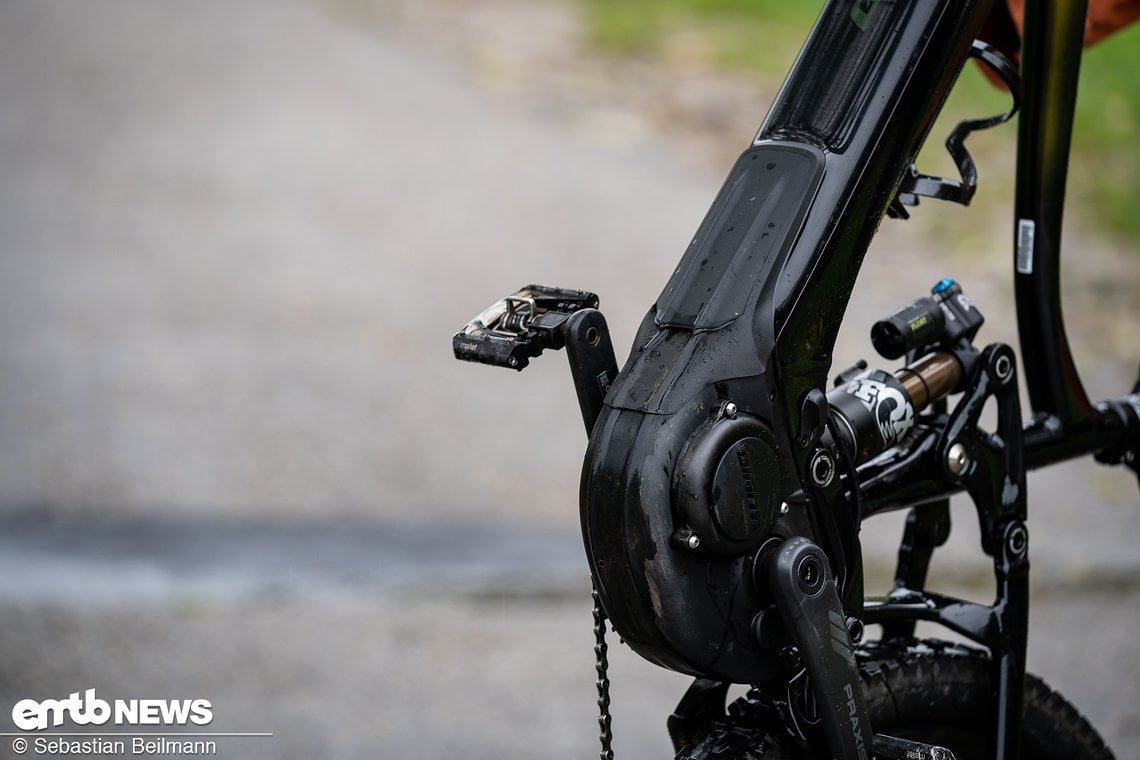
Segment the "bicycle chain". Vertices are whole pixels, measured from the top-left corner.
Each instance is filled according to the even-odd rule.
[[[595,667],[598,677],[596,682],[598,697],[597,701],[599,713],[599,738],[601,745],[600,760],[613,760],[611,717],[608,670],[608,648],[605,638],[607,618],[600,602],[600,598],[596,586],[592,584],[591,594],[593,603],[593,614],[595,641]]]

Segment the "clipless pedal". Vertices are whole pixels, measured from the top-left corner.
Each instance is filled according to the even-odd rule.
[[[564,289],[532,284],[524,287],[498,301],[479,314],[453,337],[453,349],[457,359],[505,367],[521,371],[529,364],[530,359],[538,356],[546,349],[560,349],[565,345],[564,332],[565,324],[571,315],[583,309],[596,309],[599,303],[598,295],[580,290]]]
[[[457,359],[488,364],[521,371],[546,349],[558,350],[566,348],[575,387],[587,431],[591,430],[603,405],[605,395],[617,374],[616,360],[606,322],[598,307],[598,295],[584,291],[531,284],[496,302],[473,319],[453,337],[453,350]]]

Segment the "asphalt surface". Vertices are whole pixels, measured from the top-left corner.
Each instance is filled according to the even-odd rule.
[[[215,731],[274,735],[219,740],[221,757],[568,758],[594,754],[593,638],[575,502],[583,437],[563,359],[545,358],[520,375],[454,363],[449,335],[491,301],[530,281],[599,291],[620,354],[684,248],[737,150],[764,113],[762,88],[705,71],[630,64],[594,54],[582,40],[573,7],[555,2],[254,1],[181,3],[43,1],[0,4],[0,570],[0,727],[17,700],[56,698],[93,687],[108,698],[212,699]],[[1034,587],[1030,666],[1086,712],[1122,757],[1140,757],[1140,666],[1136,483],[1123,475],[1079,462],[1031,476]],[[1013,341],[1006,258],[1006,236],[982,210],[947,210],[944,225],[885,225],[867,264],[837,356],[870,358],[865,327],[946,273],[960,278],[988,316],[987,339]],[[1139,349],[1131,317],[1140,280],[1132,253],[1101,239],[1080,236],[1065,282],[1074,347],[1093,395],[1118,395],[1132,386]],[[625,759],[669,756],[663,725],[687,680],[640,661],[613,643],[616,751]],[[988,594],[970,505],[955,506],[958,534],[935,568],[947,587],[983,598]],[[890,516],[864,530],[873,588],[883,585],[899,520]],[[17,755],[0,739],[0,758]]]

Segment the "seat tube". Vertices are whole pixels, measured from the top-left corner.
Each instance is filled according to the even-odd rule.
[[[1064,328],[1060,289],[1060,260],[1062,216],[1087,0],[1039,0],[1026,3],[1021,58],[1023,97],[1019,122],[1015,206],[1015,297],[1025,381],[1033,411],[1057,418],[1068,429],[1089,421],[1094,413],[1078,374]]]

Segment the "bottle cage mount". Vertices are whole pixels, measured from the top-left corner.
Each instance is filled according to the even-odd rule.
[[[893,218],[909,218],[905,206],[918,206],[919,196],[948,201],[968,206],[976,192],[978,177],[975,163],[964,143],[970,133],[1000,125],[1010,120],[1019,110],[1021,98],[1021,79],[1016,66],[997,49],[980,40],[974,40],[969,54],[994,72],[1005,85],[1013,100],[1011,107],[1006,112],[992,117],[960,122],[946,139],[945,146],[959,172],[960,179],[956,180],[921,174],[912,162],[900,180],[897,195],[888,209],[888,214]]]

